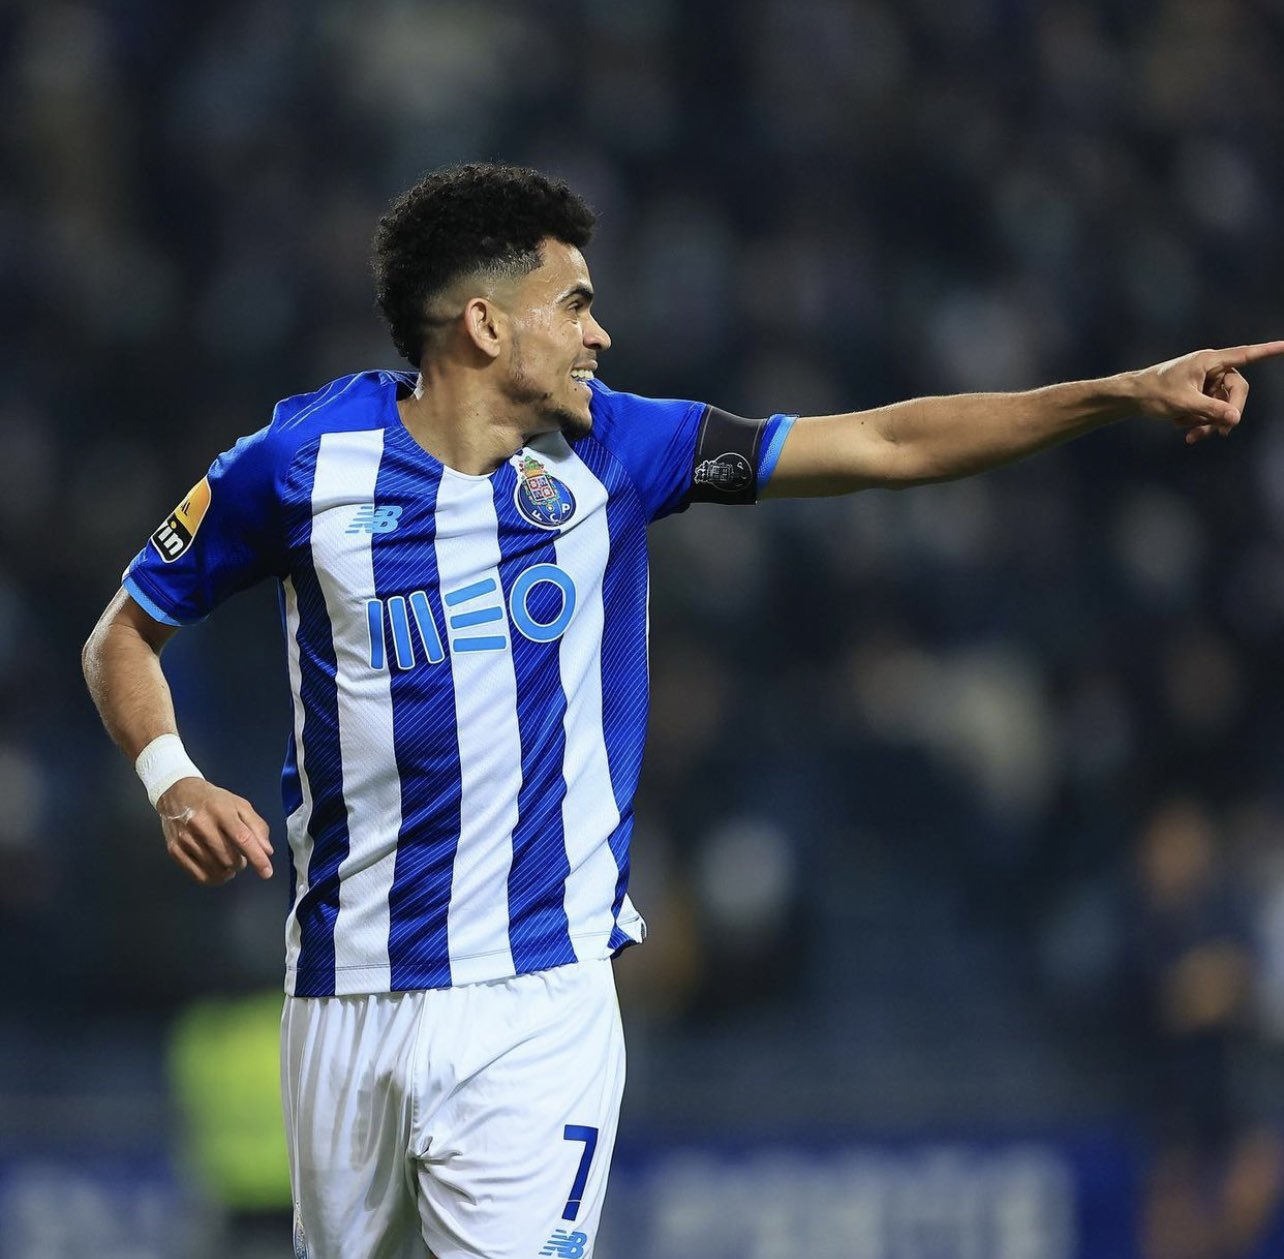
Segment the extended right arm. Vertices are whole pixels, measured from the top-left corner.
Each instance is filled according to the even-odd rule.
[[[161,667],[160,651],[177,630],[152,618],[122,589],[110,602],[83,648],[82,663],[89,690],[110,736],[132,762],[158,736],[178,734],[170,690]],[[249,863],[263,879],[271,876],[271,847],[266,823],[247,801],[195,775],[181,778],[159,796],[156,803],[170,857],[197,882],[209,885],[225,883]]]
[[[1098,380],[1072,382],[1016,393],[974,394],[916,399],[862,412],[800,419],[791,429],[766,492],[768,496],[796,497],[841,494],[873,487],[896,488],[965,476],[999,466],[1133,414],[1169,421],[1185,432],[1187,442],[1201,441],[1215,432],[1228,433],[1239,421],[1249,385],[1237,368],[1284,352],[1284,340],[1226,349],[1198,351],[1159,365]]]

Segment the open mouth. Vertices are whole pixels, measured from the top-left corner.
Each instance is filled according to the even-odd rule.
[[[595,369],[591,368],[577,368],[572,370],[570,374],[573,380],[578,383],[588,392],[589,382],[595,378]]]

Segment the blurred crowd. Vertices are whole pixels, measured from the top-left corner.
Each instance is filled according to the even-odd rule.
[[[195,8],[149,0],[17,0],[0,7],[0,337],[0,937],[10,994],[0,1039],[63,1020],[163,1016],[194,995],[279,984],[286,879],[202,892],[168,866],[143,792],[95,723],[76,655],[126,562],[219,450],[267,421],[274,400],[363,367],[398,365],[374,311],[366,249],[381,207],[430,166],[473,157],[526,162],[567,177],[601,214],[589,261],[613,346],[601,374],[616,389],[708,400],[741,414],[854,410],[918,394],[1016,388],[1138,367],[1197,347],[1284,337],[1279,218],[1284,202],[1284,2],[1274,0],[633,0],[629,3],[232,0]],[[634,855],[635,895],[652,937],[618,964],[637,1062],[629,1100],[657,1123],[760,1103],[760,1114],[904,1123],[1122,1115],[1164,1141],[1181,1125],[1222,1146],[1270,1110],[1284,1015],[1284,366],[1265,364],[1234,439],[1185,448],[1176,432],[1134,421],[995,474],[950,485],[743,509],[697,508],[653,530],[653,718]],[[290,723],[274,592],[257,590],[178,639],[166,655],[187,745],[210,777],[250,796],[283,836],[276,777]],[[1212,1063],[1218,1096],[1190,1099],[1181,1081]]]

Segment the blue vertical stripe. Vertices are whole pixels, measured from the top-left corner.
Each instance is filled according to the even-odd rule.
[[[559,642],[536,642],[516,633],[511,634],[522,760],[522,777],[508,886],[511,951],[516,974],[577,961],[564,908],[564,883],[569,873],[561,809],[566,792],[564,775],[566,698],[561,684]],[[526,523],[513,505],[518,472],[508,463],[492,477],[501,551],[500,576],[506,602],[522,573],[534,564],[557,562],[552,535]]]
[[[442,650],[445,630],[437,594],[439,582],[435,550],[435,509],[442,471],[402,430],[389,427],[374,501],[404,506],[396,531],[374,536],[372,553],[377,595],[386,599],[416,591],[430,591],[428,599],[411,599],[422,654],[416,652],[416,668],[391,671],[394,743],[402,794],[402,821],[389,904],[389,939],[390,987],[395,991],[451,985],[447,930],[451,882],[460,829],[461,783],[452,667]],[[397,648],[399,655],[412,647],[408,641]]]
[[[299,615],[300,698],[304,711],[302,742],[313,805],[307,830],[314,843],[307,874],[308,888],[297,908],[300,942],[294,989],[297,996],[333,996],[335,989],[335,959],[334,930],[339,908],[339,867],[350,849],[340,747],[338,703],[336,685],[337,667],[331,625],[311,554],[312,518],[310,503],[320,438],[310,443],[293,467],[291,504],[307,510],[303,544],[296,547],[293,576]]]
[[[608,488],[607,520],[610,551],[603,579],[604,628],[601,652],[603,731],[611,780],[620,819],[609,840],[619,872],[613,906],[613,916],[617,919],[627,890],[630,866],[629,843],[633,827],[633,801],[640,777],[649,703],[646,625],[647,570],[646,523],[639,498],[612,455],[591,437],[576,444],[576,454]],[[613,952],[631,941],[617,926],[608,945]]]
[[[284,816],[287,820],[302,806],[303,802],[294,725],[292,719],[282,774],[282,799]],[[287,638],[291,631],[288,617],[284,584],[278,584],[278,603],[283,631]],[[294,860],[288,860],[288,904],[293,907],[297,893],[297,872]]]

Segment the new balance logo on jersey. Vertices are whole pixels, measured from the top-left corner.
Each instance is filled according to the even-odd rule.
[[[370,533],[389,533],[397,528],[403,508],[399,506],[377,506],[373,504],[365,504],[358,509],[352,521],[345,532],[349,534]]]
[[[554,1256],[558,1259],[582,1259],[585,1254],[588,1240],[587,1234],[579,1231],[571,1232],[561,1229],[556,1229],[552,1236],[539,1253],[543,1256]]]

